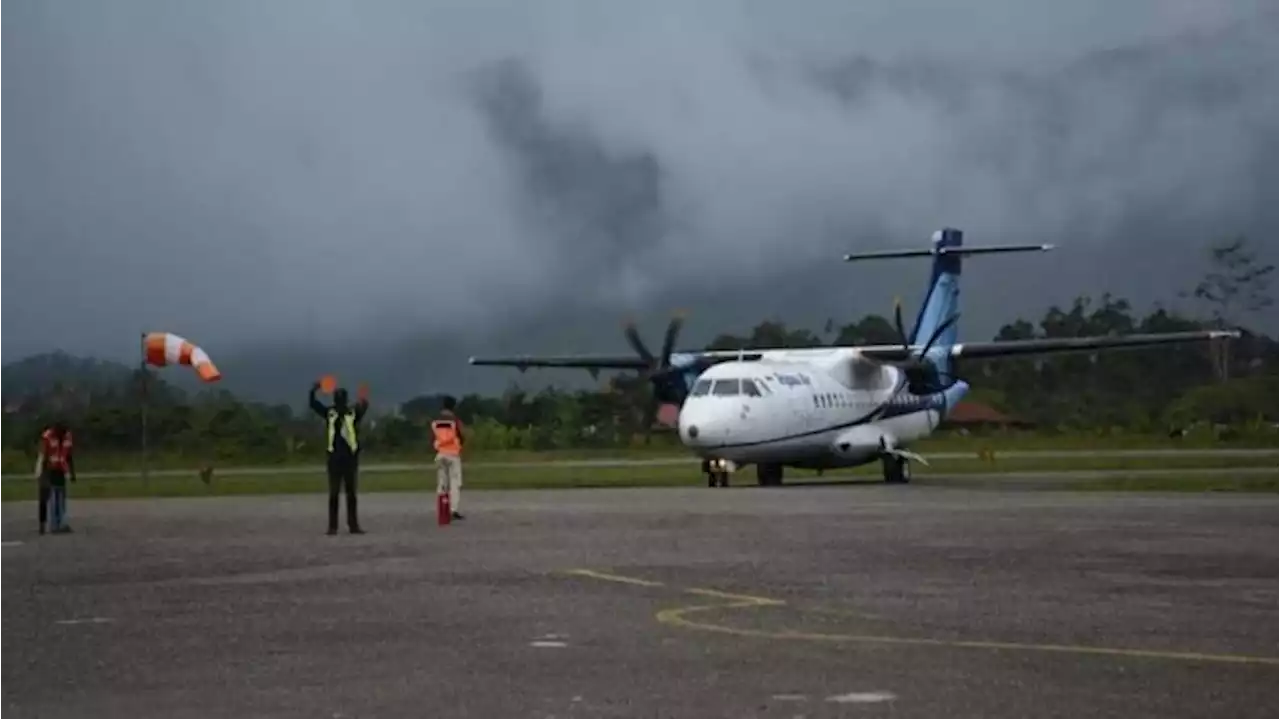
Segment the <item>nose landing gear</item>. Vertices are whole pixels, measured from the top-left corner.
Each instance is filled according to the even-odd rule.
[[[708,487],[728,487],[730,474],[736,469],[735,465],[730,461],[721,459],[704,459],[702,462],[702,471],[707,478]]]

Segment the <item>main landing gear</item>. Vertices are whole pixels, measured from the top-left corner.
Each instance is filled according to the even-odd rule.
[[[772,464],[757,464],[757,477],[758,485],[763,487],[768,486],[781,486],[783,482],[783,469],[782,465]]]
[[[899,455],[887,454],[881,457],[883,475],[885,483],[894,484],[905,484],[910,482],[911,476],[911,471],[910,464],[907,458]]]

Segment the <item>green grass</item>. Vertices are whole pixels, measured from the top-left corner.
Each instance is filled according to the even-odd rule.
[[[521,467],[484,466],[470,461],[465,469],[465,485],[468,490],[598,487],[636,487],[699,486],[704,483],[695,461],[674,465],[614,467],[567,467],[535,464]],[[151,477],[145,486],[140,477],[84,478],[71,487],[70,494],[78,499],[141,497],[180,497],[277,494],[325,492],[327,484],[323,471],[317,467],[314,471],[281,475],[215,475],[211,485],[204,485],[195,475]],[[916,476],[926,478],[932,474],[996,475],[1011,472],[1103,470],[1121,472],[1129,470],[1218,470],[1236,467],[1272,467],[1270,457],[1079,457],[1063,458],[1010,458],[987,462],[975,458],[935,460],[930,466],[916,468]],[[360,476],[362,492],[434,490],[434,472],[426,468],[411,472],[367,472]],[[33,480],[6,480],[0,488],[4,501],[34,500],[36,487]],[[873,480],[881,476],[878,463],[857,468],[825,472],[821,480],[861,478]],[[787,476],[791,481],[813,481],[819,478],[811,471],[789,470]],[[755,484],[754,471],[747,469],[733,478],[735,486]],[[1256,483],[1261,479],[1256,475],[1246,479]]]
[[[953,435],[938,436],[913,444],[913,449],[925,455],[941,452],[977,453],[981,449],[991,449],[998,453],[1012,451],[1129,450],[1142,449],[1277,448],[1277,437],[1272,433],[1253,434],[1232,442],[1216,442],[1206,434],[1194,435],[1176,443],[1164,436],[1139,434],[1107,435],[1080,434],[1064,435],[1017,434],[964,437]],[[527,462],[582,459],[688,457],[690,453],[667,436],[655,438],[653,447],[587,448],[538,451],[524,450],[502,450],[472,451],[467,458],[470,462]],[[221,467],[301,466],[317,464],[320,454],[306,451],[290,457],[264,457],[244,456],[219,458],[213,455],[164,453],[156,452],[149,458],[150,467],[154,469],[192,469],[208,463]],[[86,447],[77,458],[81,472],[134,470],[140,468],[140,453],[96,453]],[[432,455],[422,452],[384,452],[373,450],[366,455],[366,463],[429,463]],[[19,451],[5,450],[0,456],[0,470],[5,474],[23,474],[31,471],[35,458]]]

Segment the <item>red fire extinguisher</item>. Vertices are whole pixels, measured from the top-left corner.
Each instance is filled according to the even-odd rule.
[[[452,514],[451,510],[449,493],[446,491],[438,493],[437,498],[437,513],[438,525],[442,526],[450,524]]]

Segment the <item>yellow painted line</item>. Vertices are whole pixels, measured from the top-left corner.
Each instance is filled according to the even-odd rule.
[[[784,601],[748,595],[736,594],[724,592],[716,590],[697,588],[686,589],[686,591],[693,594],[731,600],[735,603],[740,603],[746,606],[780,606],[785,604]]]
[[[801,632],[785,630],[773,631],[740,628],[691,620],[686,616],[698,612],[779,606],[785,602],[754,597],[738,596],[736,601],[718,604],[680,607],[660,611],[655,615],[658,622],[665,625],[742,637],[763,639],[836,643],[862,643],[1017,651],[1049,652],[1221,663],[1265,665],[1276,666],[1279,662],[1274,658],[1258,656],[1114,648],[1079,645],[1005,642],[978,640],[950,640],[926,638]]]
[[[703,588],[688,588],[683,591],[691,594],[725,600],[721,602],[670,608],[657,612],[655,619],[662,625],[740,637],[775,640],[896,645],[1092,655],[1214,663],[1275,666],[1280,663],[1276,658],[1250,655],[1115,648],[1083,645],[1009,642],[981,640],[953,640],[918,637],[801,632],[788,630],[774,631],[736,627],[688,619],[693,614],[736,609],[753,609],[784,606],[786,601]],[[578,568],[567,573],[602,580],[644,586],[664,586],[657,582]]]
[[[650,587],[660,587],[665,586],[663,583],[654,581],[608,573],[587,569],[573,569],[563,572],[566,574],[584,577],[611,582]]]

